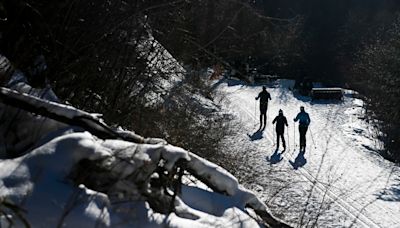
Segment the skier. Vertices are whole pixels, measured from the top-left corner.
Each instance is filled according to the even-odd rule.
[[[286,118],[283,114],[283,112],[280,108],[279,113],[279,115],[275,117],[275,118],[272,123],[273,124],[275,124],[276,121],[276,125],[277,143],[277,149],[279,149],[279,137],[280,139],[281,137],[284,150],[283,151],[287,150],[286,149],[286,146],[284,136],[284,131],[285,125],[288,127],[287,119]]]
[[[266,125],[266,114],[268,107],[268,100],[271,100],[271,98],[270,94],[266,91],[266,87],[264,86],[261,88],[263,89],[262,92],[259,93],[258,97],[254,98],[257,100],[260,99],[260,129],[265,129]],[[263,127],[263,123],[264,121],[264,125]]]
[[[300,111],[294,120],[294,122],[295,122],[299,121],[299,125],[300,143],[300,151],[305,151],[306,143],[306,133],[308,129],[308,127],[311,121],[308,113],[306,113],[303,106],[301,106],[300,109]]]

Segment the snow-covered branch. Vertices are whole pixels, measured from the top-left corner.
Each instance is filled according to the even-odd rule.
[[[37,97],[15,91],[7,88],[1,87],[0,90],[0,101],[7,105],[40,115],[74,126],[80,127],[103,139],[121,139],[138,143],[148,143],[152,144],[157,143],[164,142],[163,140],[155,139],[146,139],[132,132],[122,131],[115,131],[98,118],[96,114],[91,114],[73,107],[46,100],[43,100]]]

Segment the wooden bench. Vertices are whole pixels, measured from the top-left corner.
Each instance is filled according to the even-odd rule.
[[[311,90],[311,94],[312,100],[321,99],[334,99],[341,100],[343,97],[343,90],[340,88],[314,88]]]

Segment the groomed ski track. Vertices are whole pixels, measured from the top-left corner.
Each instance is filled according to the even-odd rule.
[[[398,166],[381,158],[372,148],[377,147],[379,143],[373,137],[370,126],[361,119],[363,109],[361,100],[346,96],[342,102],[329,101],[321,102],[312,102],[306,97],[295,95],[288,89],[293,85],[290,81],[283,80],[267,86],[267,90],[271,93],[272,99],[269,104],[267,126],[262,133],[256,132],[259,126],[259,113],[258,106],[254,99],[262,89],[261,85],[249,86],[237,81],[226,81],[218,86],[223,98],[222,105],[233,113],[238,125],[238,132],[231,138],[226,139],[227,144],[239,143],[244,148],[252,148],[244,151],[242,163],[249,163],[258,173],[263,172],[268,173],[268,177],[257,177],[247,183],[265,199],[273,209],[283,205],[297,205],[295,206],[286,206],[287,212],[279,212],[283,218],[295,226],[304,227],[400,227],[400,198],[398,190],[400,170]],[[293,119],[298,112],[300,106],[304,106],[311,116],[312,122],[307,133],[307,150],[303,157],[298,150],[298,131]],[[277,114],[279,109],[283,109],[284,113],[288,120],[289,126],[285,133],[288,150],[282,153],[282,147],[277,154],[275,148],[275,131],[272,125],[272,120]],[[269,185],[276,172],[279,182]],[[279,186],[283,188],[277,192],[270,189]]]

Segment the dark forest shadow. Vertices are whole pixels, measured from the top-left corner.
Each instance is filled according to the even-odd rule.
[[[304,156],[305,152],[306,151],[300,151],[296,158],[294,162],[293,161],[289,161],[289,162],[292,166],[293,168],[297,170],[299,168],[304,166],[307,162],[307,161]]]
[[[266,159],[271,165],[274,164],[276,164],[283,160],[283,157],[281,156],[283,152],[281,153],[279,153],[279,149],[276,149],[273,154],[269,157],[267,155]]]

